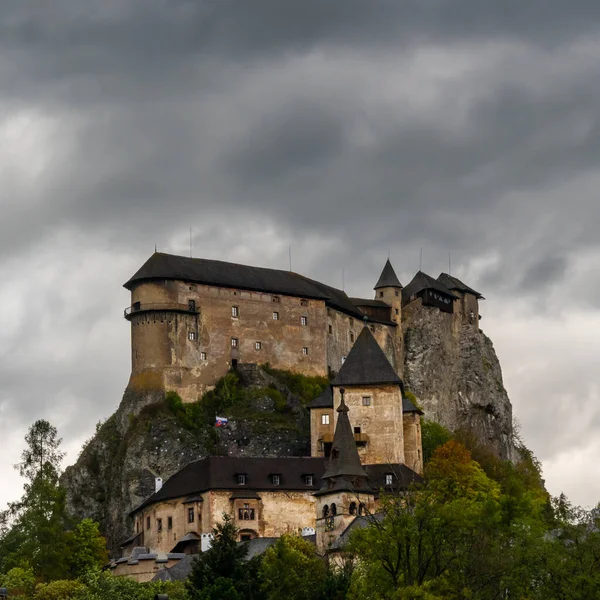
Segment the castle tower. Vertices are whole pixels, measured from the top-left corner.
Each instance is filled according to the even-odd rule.
[[[337,412],[338,417],[330,456],[326,471],[322,478],[323,482],[322,488],[314,494],[317,499],[316,542],[318,554],[324,554],[335,547],[335,542],[357,516],[371,513],[374,507],[374,494],[368,483],[368,476],[361,464],[348,415],[349,409],[344,400],[344,389],[339,389],[339,395],[341,399]]]
[[[402,286],[393,268],[389,259],[386,262],[378,281],[374,288],[375,292],[375,299],[385,302],[391,307],[391,320],[399,324],[401,321]]]
[[[332,383],[333,395],[333,407],[341,401],[342,388],[346,390],[345,403],[352,411],[353,419],[353,432],[362,464],[396,464],[405,462],[402,402],[402,382],[387,358],[368,327],[364,327],[345,362]]]

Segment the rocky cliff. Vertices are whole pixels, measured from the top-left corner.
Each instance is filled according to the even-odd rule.
[[[403,315],[403,323],[405,350],[404,359],[404,380],[406,388],[413,393],[428,419],[436,421],[452,431],[463,429],[473,432],[480,441],[502,459],[516,460],[513,437],[512,407],[503,383],[501,368],[491,341],[476,325],[462,322],[452,315],[424,306],[417,300],[409,305]]]
[[[166,479],[190,461],[212,454],[247,456],[300,456],[309,454],[309,418],[305,405],[325,387],[326,381],[242,364],[237,374],[230,374],[198,403],[182,405],[179,399],[163,392],[150,374],[132,378],[116,413],[98,428],[96,435],[85,446],[76,464],[66,470],[62,482],[66,489],[69,511],[79,518],[90,517],[99,521],[114,553],[131,527],[128,513],[154,491],[155,477]],[[502,381],[501,369],[491,342],[474,324],[460,324],[460,319],[434,309],[423,307],[419,301],[411,303],[403,315],[405,355],[404,376],[406,389],[411,391],[429,419],[435,420],[451,430],[468,429],[499,457],[514,459],[511,405]],[[214,427],[214,415],[222,412],[231,419],[226,429]]]

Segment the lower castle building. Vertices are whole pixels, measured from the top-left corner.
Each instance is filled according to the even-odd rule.
[[[209,457],[190,463],[166,481],[164,485],[132,512],[134,529],[122,547],[125,556],[112,564],[115,574],[135,574],[139,579],[148,578],[175,559],[207,549],[212,529],[222,520],[224,513],[231,515],[239,532],[239,542],[260,538],[277,538],[284,534],[316,535],[317,551],[326,553],[333,548],[335,541],[355,519],[376,512],[381,494],[400,493],[413,483],[419,481],[422,470],[422,452],[420,432],[420,411],[404,398],[402,383],[368,327],[364,327],[344,364],[328,389],[311,403],[311,457],[269,458]],[[145,566],[140,572],[140,559]]]

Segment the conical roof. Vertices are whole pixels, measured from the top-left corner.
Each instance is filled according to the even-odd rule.
[[[333,386],[350,385],[401,384],[401,380],[378,344],[368,327],[364,327],[357,339],[340,370],[332,382]]]
[[[367,474],[361,464],[348,414],[349,410],[344,400],[344,390],[341,390],[341,403],[337,410],[338,416],[336,427],[329,460],[326,471],[322,478],[327,479],[338,478],[351,480],[357,477],[367,479]]]
[[[396,287],[401,288],[402,286],[393,268],[389,259],[388,258],[378,281],[374,288],[376,290],[380,288],[387,287]]]

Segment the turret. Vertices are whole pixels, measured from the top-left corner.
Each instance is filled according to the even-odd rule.
[[[369,485],[367,473],[361,464],[348,414],[349,409],[344,400],[344,389],[339,389],[341,400],[337,411],[338,417],[331,451],[326,471],[322,478],[323,484],[321,488],[315,495],[317,499],[316,506],[317,511],[316,536],[317,551],[322,554],[333,548],[340,536],[357,516],[371,513],[374,507],[374,492]]]
[[[391,308],[390,320],[399,324],[401,320],[402,290],[402,286],[393,268],[389,259],[386,262],[378,281],[374,288],[375,292],[375,298],[388,304]]]

